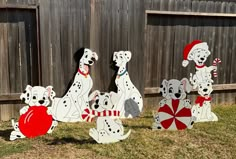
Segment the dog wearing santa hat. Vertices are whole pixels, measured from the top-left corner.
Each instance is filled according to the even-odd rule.
[[[207,79],[211,79],[211,71],[215,70],[215,71],[217,70],[217,66],[211,66],[207,67],[205,64],[207,58],[211,53],[209,50],[208,46],[206,42],[203,42],[199,40],[195,40],[191,43],[186,45],[184,49],[183,56],[184,59],[182,63],[182,66],[186,67],[189,63],[189,61],[194,61],[195,63],[196,72],[197,71],[205,72],[205,75],[209,78]]]

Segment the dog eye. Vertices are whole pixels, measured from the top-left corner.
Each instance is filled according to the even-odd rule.
[[[178,93],[181,93],[181,90],[179,90]]]
[[[172,88],[171,90],[170,88],[169,93],[173,93]]]
[[[120,58],[123,58],[121,55]]]
[[[105,100],[104,105],[107,105],[109,103],[106,101]]]
[[[207,86],[210,86],[210,84],[207,84]]]
[[[36,96],[33,96],[33,99],[36,99]]]
[[[87,55],[84,57],[87,58],[89,56]]]
[[[41,99],[45,100],[47,98],[44,97]]]

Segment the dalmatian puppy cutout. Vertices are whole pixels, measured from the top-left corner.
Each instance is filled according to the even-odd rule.
[[[113,118],[119,118],[120,114],[120,111],[114,109],[114,105],[118,102],[119,98],[119,96],[117,93],[113,92],[108,93],[106,92],[101,92],[97,90],[96,90],[89,95],[89,100],[91,103],[90,109],[88,108],[85,109],[82,115],[82,119],[88,122],[92,122],[93,121],[95,117],[109,116]]]
[[[184,59],[182,63],[182,66],[186,67],[189,63],[189,61],[194,61],[195,63],[196,72],[201,71],[201,72],[205,72],[205,75],[210,79],[212,78],[211,73],[211,71],[215,71],[214,72],[213,74],[215,78],[217,76],[216,69],[217,71],[217,67],[216,64],[222,62],[217,58],[213,61],[213,65],[209,67],[207,67],[204,63],[206,62],[207,58],[211,53],[209,50],[208,46],[206,42],[203,42],[199,40],[196,40],[191,43],[186,45],[184,49],[183,55]]]
[[[124,133],[124,129],[122,123],[119,119],[112,119],[112,117],[117,116],[119,116],[119,111],[113,110],[114,106],[114,105],[118,100],[118,94],[113,92],[108,93],[104,92],[100,92],[96,89],[89,97],[90,101],[93,102],[91,106],[92,111],[89,111],[92,113],[87,113],[87,111],[82,115],[86,120],[90,120],[91,118],[96,117],[97,118],[96,125],[97,127],[89,130],[89,135],[98,143],[106,144],[111,143],[117,142],[123,140],[124,140],[130,135],[131,131],[130,129],[125,135]]]
[[[192,109],[192,113],[196,114],[197,120],[196,118],[196,122],[201,122],[214,121],[218,121],[218,117],[211,111],[211,99],[210,95],[213,90],[212,86],[213,80],[206,78],[208,76],[203,74],[205,73],[198,73],[194,75],[190,74],[190,82],[193,84],[193,88],[198,90],[198,93],[199,95],[195,101],[195,105],[193,105]]]
[[[142,111],[143,105],[143,100],[141,95],[137,88],[134,86],[129,76],[129,74],[127,70],[127,64],[131,59],[132,55],[130,51],[120,51],[118,52],[114,52],[113,56],[113,60],[115,63],[117,67],[119,67],[115,82],[118,89],[118,93],[120,97],[120,99],[116,106],[116,110],[120,110],[122,118],[126,117],[131,118],[139,116],[139,115]]]
[[[98,60],[98,57],[96,53],[91,51],[91,50],[86,48],[82,48],[76,52],[75,56],[79,62],[79,66],[78,71],[75,76],[74,79],[73,83],[67,92],[64,97],[58,98],[54,98],[52,108],[53,116],[56,120],[64,122],[73,122],[84,121],[81,117],[81,115],[84,109],[89,107],[89,104],[88,95],[93,85],[93,82],[91,77],[89,73],[89,68],[94,64],[95,60]]]
[[[153,124],[153,130],[158,129],[176,130],[191,129],[196,119],[196,118],[191,112],[191,107],[190,100],[186,99],[186,92],[190,92],[192,88],[187,78],[183,78],[181,81],[174,79],[168,80],[170,81],[164,80],[163,81],[160,88],[160,93],[165,98],[161,100],[159,104],[160,107],[158,111],[157,115],[154,115],[154,119],[155,121]]]
[[[24,137],[33,138],[39,136],[44,135],[47,133],[52,133],[54,129],[58,124],[58,122],[54,120],[51,114],[51,107],[49,107],[50,104],[55,95],[55,92],[51,89],[54,87],[50,86],[49,86],[45,88],[40,86],[35,86],[33,87],[29,85],[28,84],[25,90],[22,94],[21,93],[20,99],[28,105],[20,109],[20,117],[18,122],[15,122],[13,118],[12,121],[12,125],[14,129],[11,133],[10,138],[10,140],[15,140],[19,138],[26,138]]]

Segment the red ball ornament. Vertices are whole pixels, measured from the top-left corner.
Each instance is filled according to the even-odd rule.
[[[47,110],[48,110],[46,106],[31,106],[26,113],[21,115],[19,121],[19,128],[22,134],[29,138],[33,138],[38,136],[45,135],[51,126],[53,120],[52,115],[48,115]]]

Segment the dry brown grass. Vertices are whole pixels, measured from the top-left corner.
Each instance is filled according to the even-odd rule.
[[[52,134],[34,139],[24,139],[12,142],[8,141],[11,127],[9,122],[2,122],[0,126],[0,157],[7,158],[73,158],[99,158],[103,159],[110,158],[136,158],[162,158],[166,159],[173,158],[181,159],[188,158],[197,158],[201,159],[208,158],[212,159],[217,158],[223,159],[236,158],[236,105],[230,106],[219,106],[213,109],[219,118],[219,122],[202,123],[198,123],[194,125],[193,129],[184,131],[155,131],[151,130],[152,120],[152,115],[151,110],[147,110],[140,118],[125,120],[123,122],[127,130],[132,128],[132,132],[129,138],[125,141],[113,144],[103,145],[95,143],[89,136],[88,133],[89,128],[95,127],[95,123],[61,123]]]

